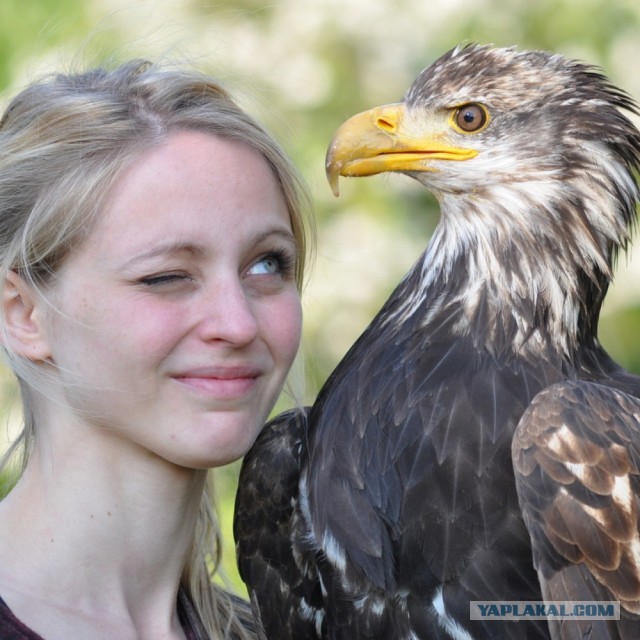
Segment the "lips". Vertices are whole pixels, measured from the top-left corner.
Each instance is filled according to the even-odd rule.
[[[251,391],[256,385],[258,380],[263,373],[261,369],[251,366],[233,366],[229,367],[214,367],[200,368],[179,373],[172,376],[174,380],[195,392],[220,399],[232,399],[242,397]]]

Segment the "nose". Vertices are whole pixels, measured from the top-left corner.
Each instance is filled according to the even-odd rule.
[[[238,279],[232,277],[223,280],[219,279],[210,285],[209,289],[203,297],[203,302],[199,325],[199,333],[202,340],[207,341],[223,341],[236,346],[245,346],[254,340],[258,334],[259,326],[255,310],[255,303],[247,293]]]

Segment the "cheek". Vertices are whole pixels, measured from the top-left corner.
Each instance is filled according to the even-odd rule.
[[[169,352],[186,332],[185,324],[189,316],[185,309],[173,306],[151,305],[130,305],[114,316],[111,325],[114,329],[112,333],[112,339],[117,335],[122,336],[122,341],[129,353],[147,354],[149,358],[160,356]]]
[[[110,368],[116,372],[123,370],[134,371],[159,361],[169,352],[178,339],[179,333],[182,329],[185,314],[174,309],[159,305],[144,305],[131,301],[124,304],[113,304],[105,305],[94,299],[94,304],[87,304],[75,308],[76,313],[71,323],[65,323],[64,332],[65,338],[60,346],[69,352],[74,352],[83,362],[90,356],[94,366],[97,361],[103,363],[102,375],[109,375]]]
[[[264,314],[264,324],[263,335],[270,346],[275,360],[282,366],[290,367],[294,359],[300,344],[302,323],[302,314],[299,296],[292,293],[281,300]]]

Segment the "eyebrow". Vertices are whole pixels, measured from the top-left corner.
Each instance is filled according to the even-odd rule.
[[[205,251],[203,247],[191,242],[185,242],[170,240],[156,245],[149,249],[137,254],[125,262],[124,266],[128,267],[134,264],[162,256],[177,255],[183,253],[199,256],[204,255]]]
[[[298,243],[292,231],[285,228],[273,228],[257,234],[251,239],[251,243],[257,245],[274,237],[281,239],[297,247]]]

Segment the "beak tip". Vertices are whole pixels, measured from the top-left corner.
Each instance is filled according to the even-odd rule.
[[[336,162],[331,158],[329,153],[326,163],[325,167],[327,179],[328,181],[334,196],[337,197],[339,196],[339,186],[340,168],[340,164]]]
[[[333,175],[329,175],[328,178],[329,184],[331,188],[332,192],[335,197],[339,197],[339,177],[338,173]]]

